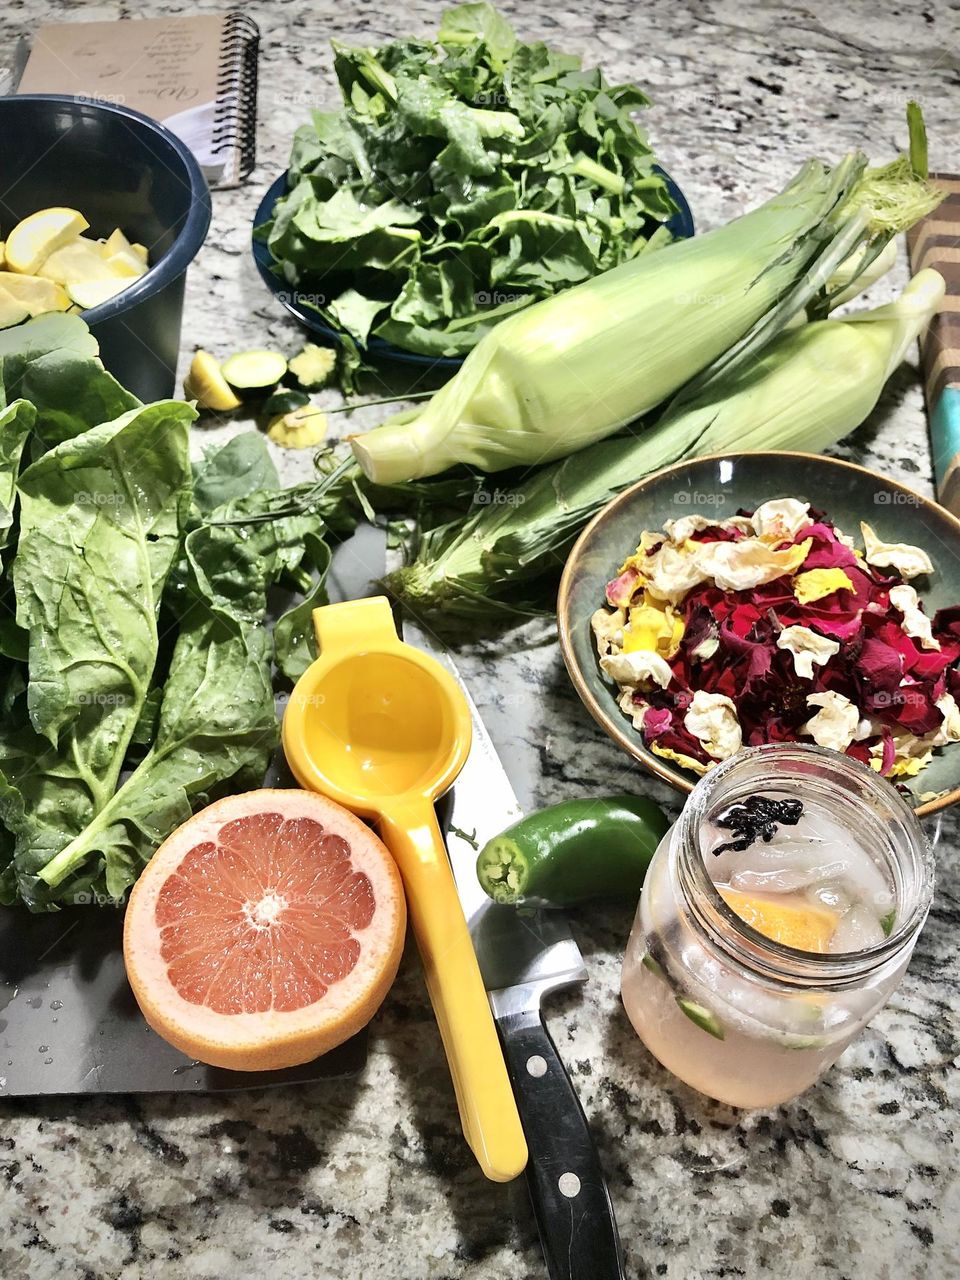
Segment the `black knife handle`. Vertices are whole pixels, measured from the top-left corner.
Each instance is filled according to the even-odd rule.
[[[616,1220],[597,1151],[582,1106],[538,1010],[502,1015],[497,1022],[529,1152],[526,1174],[550,1280],[624,1280],[622,1252]]]

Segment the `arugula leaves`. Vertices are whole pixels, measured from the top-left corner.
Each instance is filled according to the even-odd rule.
[[[506,19],[487,3],[468,3],[445,11],[435,40],[400,39],[374,50],[333,46],[343,105],[338,112],[319,112],[295,133],[289,166],[289,188],[257,235],[266,240],[283,280],[324,299],[316,308],[341,335],[363,348],[373,334],[408,350],[431,355],[464,355],[503,316],[670,240],[664,225],[676,210],[633,113],[650,104],[637,85],[608,86],[599,69],[583,70],[577,57],[519,41]]]

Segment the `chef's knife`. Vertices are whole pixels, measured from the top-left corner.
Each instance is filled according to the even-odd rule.
[[[623,1280],[621,1247],[614,1212],[596,1148],[580,1102],[543,1020],[541,1005],[544,996],[587,979],[583,958],[561,912],[512,908],[492,903],[480,886],[475,870],[478,847],[523,815],[484,723],[449,656],[436,641],[405,620],[404,638],[438,658],[457,677],[471,710],[474,746],[451,794],[441,802],[441,820],[459,894],[496,1021],[530,1154],[526,1172],[550,1280]]]

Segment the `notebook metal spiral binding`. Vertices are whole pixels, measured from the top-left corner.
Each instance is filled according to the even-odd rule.
[[[221,49],[221,71],[217,86],[217,100],[211,149],[217,154],[233,150],[237,157],[233,176],[237,182],[246,177],[254,166],[256,155],[259,29],[256,23],[240,10],[231,10],[227,17]]]

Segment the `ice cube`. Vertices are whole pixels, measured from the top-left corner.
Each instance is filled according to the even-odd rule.
[[[841,912],[854,903],[863,904],[876,918],[882,918],[894,904],[894,897],[888,877],[857,838],[857,834],[816,809],[808,809],[796,827],[780,826],[769,843],[758,840],[744,850],[728,850],[717,856],[707,853],[706,859],[709,872],[714,881],[744,892],[793,893],[830,885],[821,903]],[[710,823],[705,829],[705,848],[710,849],[730,838],[730,833],[724,833]],[[844,898],[833,904],[829,895],[838,890]],[[810,901],[818,901],[807,891]]]
[[[797,850],[788,861],[778,867],[746,868],[736,871],[731,882],[733,887],[745,891],[754,891],[772,893],[791,893],[825,881],[832,881],[845,876],[848,870],[848,860],[842,856],[826,857],[824,849],[808,848],[804,851]]]
[[[860,904],[853,907],[844,914],[829,944],[830,953],[840,953],[861,951],[882,942],[885,936],[880,920],[870,909]]]
[[[829,880],[809,886],[806,896],[812,905],[822,906],[840,915],[847,911],[852,905],[850,897],[841,883]]]

